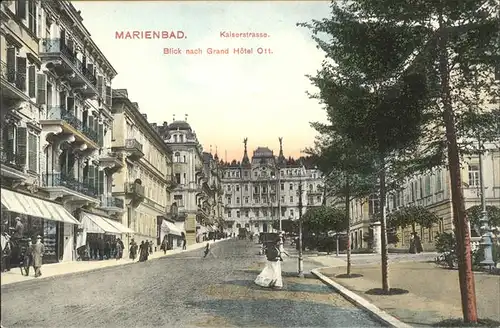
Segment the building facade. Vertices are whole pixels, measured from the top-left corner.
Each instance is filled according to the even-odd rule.
[[[224,215],[224,221],[229,232],[237,234],[241,228],[254,233],[273,231],[272,223],[280,220],[297,220],[299,216],[299,200],[298,187],[302,182],[302,214],[311,206],[321,206],[323,202],[323,180],[320,171],[310,164],[308,160],[303,158],[297,160],[284,158],[282,144],[280,138],[280,152],[278,156],[274,155],[273,151],[266,147],[259,147],[254,151],[251,160],[248,156],[247,149],[247,138],[244,142],[244,153],[241,162],[234,160],[230,163],[224,163],[222,170],[222,187],[224,192],[223,203],[225,208]]]
[[[432,173],[418,176],[408,179],[401,190],[388,194],[386,207],[389,213],[403,206],[423,206],[441,218],[439,222],[430,228],[416,226],[416,231],[420,237],[425,250],[433,250],[435,241],[439,233],[453,231],[453,213],[451,195],[451,185],[449,171],[445,169],[435,169]],[[351,202],[352,224],[352,241],[353,248],[369,248],[368,244],[363,237],[370,233],[374,215],[379,212],[380,206],[378,197],[374,195],[363,199],[356,199]],[[490,150],[483,155],[483,168],[486,204],[500,207],[500,151],[490,146]],[[479,156],[472,156],[464,159],[464,164],[462,170],[463,189],[466,208],[481,205],[479,183]],[[410,243],[410,236],[412,227],[397,230],[399,242],[393,246],[397,248],[408,248]],[[471,229],[477,230],[476,226]]]
[[[172,218],[176,223],[176,226],[185,233],[186,241],[188,245],[201,241],[204,233],[215,230],[211,227],[215,224],[215,218],[211,216],[213,212],[210,203],[214,197],[216,182],[218,180],[210,176],[213,170],[208,169],[212,164],[205,165],[207,159],[204,155],[202,147],[199,142],[195,132],[187,122],[187,116],[185,121],[175,119],[161,135],[164,141],[172,151],[173,161],[172,170],[175,187],[172,192],[173,196],[172,203],[175,210],[171,212]]]
[[[114,120],[112,132],[112,153],[122,159],[123,163],[114,176],[113,185],[113,197],[118,197],[125,206],[125,211],[121,218],[121,223],[132,230],[133,234],[122,235],[126,250],[132,238],[138,243],[142,241],[149,241],[158,247],[162,240],[161,231],[162,218],[170,211],[171,199],[170,193],[172,188],[172,157],[171,150],[167,146],[158,132],[157,127],[149,123],[145,114],[141,114],[137,103],[131,102],[125,89],[113,90],[113,106],[112,110]]]

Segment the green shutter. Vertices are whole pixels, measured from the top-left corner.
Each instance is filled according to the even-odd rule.
[[[105,173],[104,171],[100,171],[98,172],[99,182],[99,188],[98,190],[99,194],[104,194],[105,177]]]
[[[28,67],[28,94],[30,98],[35,98],[36,96],[36,69],[34,65],[32,65]]]
[[[99,170],[98,166],[94,166],[94,185],[93,185],[96,191],[99,191]],[[101,193],[100,191],[99,195]]]
[[[26,58],[22,57],[17,57],[16,79],[16,85],[20,90],[25,91],[26,91],[26,80],[27,62]]]
[[[27,129],[24,127],[18,127],[17,130],[17,152],[16,152],[18,156],[18,164],[24,165],[27,164]]]
[[[16,14],[19,18],[24,19],[26,19],[26,0],[17,0],[16,3]]]
[[[87,183],[88,181],[88,186],[91,188],[95,188],[95,172],[94,168],[92,164],[91,163],[88,167],[88,178]]]
[[[15,81],[16,74],[16,65],[15,67],[16,59],[16,49],[13,47],[11,47],[7,49],[6,61],[7,67],[7,80],[12,83],[16,82]]]
[[[42,105],[47,103],[47,91],[46,93],[47,87],[47,78],[45,74],[37,74],[37,103]]]
[[[37,157],[38,153],[37,146],[37,138],[38,137],[33,134],[29,133],[28,136],[28,169],[33,172],[37,172]]]
[[[104,127],[101,123],[98,127],[99,142],[99,146],[102,148],[104,145]]]

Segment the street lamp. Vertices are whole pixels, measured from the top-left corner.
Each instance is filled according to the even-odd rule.
[[[299,210],[299,235],[298,244],[299,248],[298,267],[298,275],[301,279],[302,278],[304,277],[303,268],[303,260],[302,239],[302,210],[303,206],[302,199],[302,194],[303,190],[301,172],[299,172],[299,182],[298,191],[297,193],[299,198],[299,202],[298,206]]]
[[[478,138],[479,156],[479,168],[480,180],[481,200],[481,204],[482,208],[480,222],[480,229],[482,233],[482,237],[480,245],[483,247],[484,255],[484,260],[480,262],[482,265],[491,267],[495,264],[492,257],[492,233],[488,222],[488,218],[486,205],[483,166],[482,152],[481,151],[482,146],[480,138]]]

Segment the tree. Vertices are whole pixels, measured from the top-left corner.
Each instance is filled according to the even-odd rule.
[[[352,265],[351,256],[351,223],[350,202],[354,199],[366,196],[373,192],[374,178],[374,154],[370,150],[355,144],[349,139],[338,133],[335,126],[328,126],[316,122],[311,125],[322,135],[317,138],[314,149],[308,149],[307,152],[313,156],[314,161],[326,176],[325,185],[325,190],[328,196],[338,197],[344,200],[344,209],[347,220],[347,248],[347,262],[346,273],[349,277]]]
[[[467,209],[467,214],[472,229],[474,229],[477,233],[481,233],[480,228],[481,226],[480,221],[482,213],[482,207],[478,204]],[[486,208],[488,219],[488,223],[490,227],[500,227],[500,208],[493,206],[486,206]]]
[[[344,231],[346,227],[347,223],[346,217],[344,215],[343,211],[331,207],[325,206],[316,207],[308,208],[306,212],[302,217],[304,230],[310,233],[314,233],[319,234],[326,233],[332,230],[336,232]]]
[[[443,133],[427,133],[428,145],[422,152],[429,155],[420,167],[424,168],[431,164],[441,165],[446,154],[450,170],[454,223],[457,228],[456,236],[459,261],[459,276],[464,320],[468,323],[477,322],[474,285],[470,257],[470,237],[468,233],[460,170],[460,147],[457,130],[461,120],[464,116],[459,104],[470,107],[470,98],[463,86],[470,86],[473,77],[483,73],[481,81],[483,90],[489,92],[491,84],[484,75],[493,60],[498,66],[498,20],[492,16],[498,11],[498,2],[466,0],[458,2],[440,1],[436,2],[395,0],[360,0],[356,1],[338,1],[331,4],[334,19],[326,19],[309,24],[315,34],[323,32],[330,34],[329,42],[315,35],[319,46],[346,72],[359,67],[365,68],[357,76],[372,81],[390,81],[399,78],[409,67],[426,75],[430,94],[435,101],[430,107],[428,120],[421,121],[427,131],[442,129]],[[474,103],[473,111],[477,112],[478,104]],[[472,124],[480,124],[479,120],[473,120]],[[454,81],[452,85],[452,69]]]
[[[288,233],[297,233],[298,231],[298,221],[291,220],[289,219],[285,219],[287,220],[282,220],[282,230]],[[272,225],[274,230],[279,230],[279,221],[275,221]]]
[[[416,225],[419,225],[420,227],[431,228],[434,224],[439,222],[440,218],[435,214],[431,212],[426,208],[422,206],[411,206],[405,206],[393,212],[388,215],[388,226],[395,228],[400,228],[404,229],[409,226],[413,227],[411,232],[416,233]]]

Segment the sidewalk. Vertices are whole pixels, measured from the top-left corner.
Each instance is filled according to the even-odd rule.
[[[377,294],[375,289],[381,289],[381,270],[379,265],[369,265],[353,266],[353,274],[362,275],[355,278],[343,278],[339,275],[345,274],[345,267],[322,268],[319,272],[363,298],[382,310],[411,326],[433,326],[441,324],[446,320],[462,319],[461,300],[458,279],[458,271],[445,269],[438,267],[433,263],[425,262],[396,262],[389,265],[389,280],[391,288],[399,289],[401,294],[388,296]],[[477,272],[475,276],[478,313],[479,318],[500,321],[500,277]]]
[[[33,267],[30,271],[30,276],[22,276],[19,268],[12,268],[10,272],[1,273],[1,286],[19,282],[32,280],[35,279],[41,279],[74,273],[90,271],[110,267],[112,267],[137,263],[138,261],[133,261],[129,259],[119,259],[121,260],[109,259],[111,260],[93,261],[78,261],[66,262],[43,265],[41,270],[43,274],[40,278],[35,278]],[[202,248],[206,246],[206,242],[202,242],[187,246],[184,251],[180,248],[168,251],[164,254],[162,250],[149,255],[148,260],[161,258]],[[228,239],[223,239],[215,241],[210,241],[210,243],[215,243],[223,241]]]

